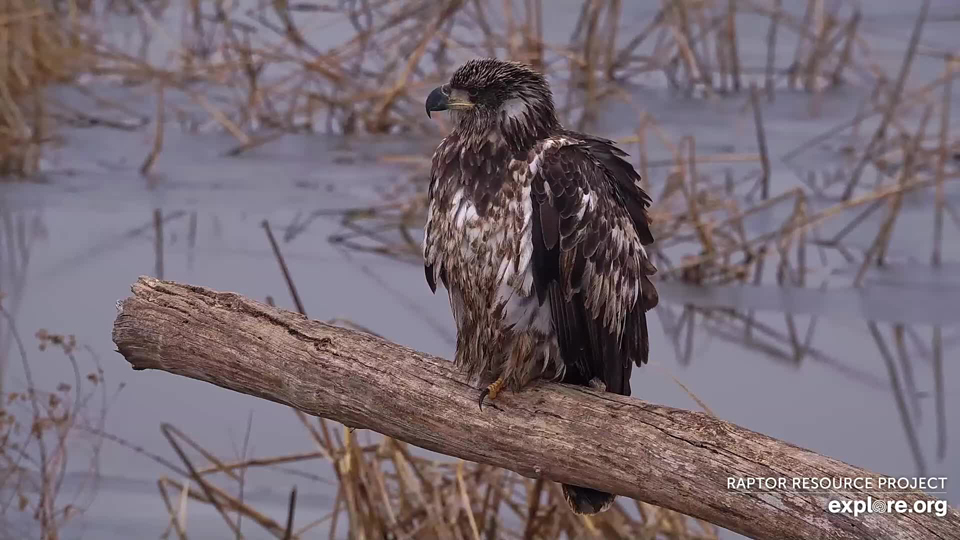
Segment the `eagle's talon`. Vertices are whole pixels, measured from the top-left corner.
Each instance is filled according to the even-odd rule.
[[[480,395],[478,403],[481,413],[483,409],[483,402],[485,398],[489,393],[489,388],[484,388],[486,389],[483,389]]]
[[[489,396],[490,400],[495,400],[504,385],[504,381],[502,377],[500,377],[493,383],[489,385],[481,392],[478,404],[481,411],[483,406],[484,399]]]

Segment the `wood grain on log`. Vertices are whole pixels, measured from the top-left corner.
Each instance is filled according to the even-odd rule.
[[[513,470],[519,474],[600,489],[688,514],[752,537],[786,539],[845,538],[960,539],[960,512],[951,507],[942,518],[929,513],[867,513],[855,516],[825,510],[831,499],[891,499],[878,489],[801,492],[787,490],[747,493],[727,489],[729,477],[839,478],[882,477],[874,473],[703,414],[566,385],[541,383],[518,393],[505,392],[480,412],[477,406],[477,393],[449,362],[363,333],[332,326],[234,294],[142,277],[133,287],[134,296],[123,301],[112,334],[119,351],[135,369],[158,369],[283,404],[354,427],[368,429],[443,454]],[[934,500],[920,491],[892,496],[909,502]]]

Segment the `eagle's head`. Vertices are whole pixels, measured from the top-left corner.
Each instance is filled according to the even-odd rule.
[[[559,127],[549,86],[543,75],[525,64],[494,59],[476,59],[469,61],[455,71],[449,82],[433,90],[426,100],[426,112],[429,117],[431,112],[450,110],[457,128],[478,136],[489,135],[491,130],[497,129],[507,142],[522,149],[530,146],[537,140],[549,136],[551,131]]]

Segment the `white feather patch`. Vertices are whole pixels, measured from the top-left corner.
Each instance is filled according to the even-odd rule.
[[[594,206],[595,200],[593,193],[589,192],[582,194],[582,200],[584,204],[587,208],[592,210]]]
[[[589,193],[584,193],[582,190],[580,193],[581,197],[581,201],[580,206],[577,213],[577,220],[582,219],[585,213],[590,206],[591,196]]]
[[[451,208],[458,208],[463,197],[463,190],[459,188],[453,195],[451,202]]]
[[[566,144],[566,139],[561,139],[557,140],[549,140],[545,143],[543,145],[540,152],[535,155],[528,168],[532,178],[536,176],[539,171],[540,165],[545,154],[556,147],[563,146]]]
[[[502,284],[508,282],[512,278],[513,274],[512,262],[510,258],[504,258],[501,262],[497,275],[497,282]]]
[[[424,227],[424,235],[422,243],[422,253],[425,259],[430,262],[432,258],[429,252],[431,229],[434,207],[434,202],[431,200],[428,207],[426,223]]]
[[[552,320],[550,310],[549,300],[540,305],[535,295],[523,296],[517,293],[514,288],[506,284],[501,284],[497,293],[497,301],[503,304],[504,323],[518,331],[535,330],[544,335],[550,335],[551,331]],[[527,273],[533,275],[528,268]]]

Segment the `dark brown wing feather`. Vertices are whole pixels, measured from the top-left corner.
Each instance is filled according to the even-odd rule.
[[[654,239],[650,230],[650,222],[646,210],[652,201],[640,185],[641,178],[632,165],[624,159],[628,155],[624,151],[615,146],[615,142],[608,139],[586,135],[574,132],[567,132],[574,138],[582,140],[592,155],[600,161],[614,179],[614,184],[636,228],[638,234],[643,245],[653,244]]]
[[[643,255],[640,245],[653,242],[645,210],[651,201],[639,186],[639,176],[622,157],[624,153],[603,139],[583,139],[583,143],[550,150],[543,158],[538,177],[533,180],[532,224],[534,285],[540,302],[549,299],[554,327],[567,370],[564,382],[584,385],[594,378],[601,378],[609,391],[629,396],[631,365],[645,363],[650,355],[645,312],[656,304],[656,291],[645,275],[653,272],[653,267]]]

